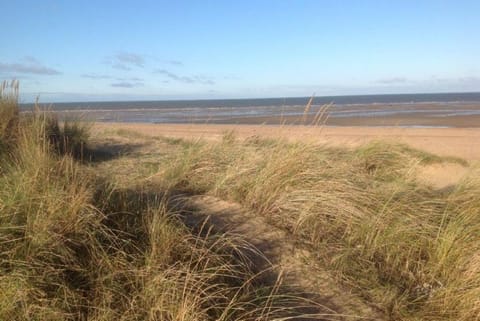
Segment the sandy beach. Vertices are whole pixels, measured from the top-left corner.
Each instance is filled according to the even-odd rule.
[[[327,126],[323,127],[280,125],[221,125],[211,124],[207,125],[191,124],[156,124],[134,123],[96,123],[94,129],[96,131],[125,129],[135,131],[148,136],[162,136],[180,138],[200,138],[208,140],[218,140],[228,131],[233,131],[239,139],[243,139],[254,136],[269,138],[283,138],[293,141],[305,141],[335,146],[354,147],[373,140],[385,140],[405,143],[413,147],[420,149],[442,156],[455,156],[471,161],[480,161],[480,128],[414,128],[392,127],[339,127]]]

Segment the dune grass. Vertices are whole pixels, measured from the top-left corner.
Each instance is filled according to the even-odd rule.
[[[230,132],[220,143],[191,142],[170,158],[160,176],[160,185],[197,194],[206,193],[238,202],[259,214],[269,218],[271,223],[289,231],[315,251],[317,258],[368,300],[383,310],[394,320],[480,320],[480,191],[479,171],[472,171],[469,177],[450,190],[437,190],[416,180],[417,169],[421,166],[442,162],[452,162],[466,165],[465,161],[453,158],[443,158],[402,145],[383,142],[372,142],[353,151],[304,143],[290,143],[279,140],[262,140],[257,137],[238,142]]]
[[[17,122],[18,118],[18,109],[16,105],[16,100],[18,96],[18,88],[19,90],[18,82],[14,81],[10,83],[5,81],[0,84],[0,153],[5,152],[9,145],[13,143],[12,138],[12,133],[16,131]]]
[[[178,215],[169,208],[168,193],[161,190],[133,189],[119,187],[84,164],[75,160],[88,142],[88,130],[80,123],[60,123],[54,118],[38,109],[27,115],[18,113],[18,83],[2,85],[0,96],[0,136],[2,149],[0,157],[0,320],[267,320],[302,316],[302,311],[296,312],[295,307],[305,303],[293,295],[281,292],[280,284],[265,284],[259,278],[258,271],[254,271],[248,253],[256,250],[246,242],[232,235],[213,233],[206,224],[195,232],[184,224]]]
[[[241,142],[229,131],[220,142],[160,140],[172,147],[155,165],[155,155],[134,159],[127,172],[136,179],[128,184],[105,175],[82,160],[89,143],[89,129],[78,122],[61,122],[38,110],[28,115],[18,114],[18,83],[2,84],[0,98],[0,320],[269,320],[302,316],[292,307],[307,304],[291,294],[282,292],[280,284],[268,285],[260,280],[248,253],[257,251],[239,237],[211,232],[207,224],[191,230],[169,204],[171,193],[209,194],[239,203],[284,229],[315,253],[315,258],[368,301],[382,309],[391,320],[480,320],[480,171],[474,168],[465,179],[449,189],[438,190],[417,180],[417,169],[422,166],[442,162],[466,163],[460,159],[439,157],[399,144],[376,142],[352,150],[254,137]]]

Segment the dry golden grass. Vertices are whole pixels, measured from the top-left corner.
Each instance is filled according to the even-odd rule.
[[[15,132],[15,127],[17,126],[18,116],[18,110],[16,107],[16,100],[18,96],[19,85],[17,81],[13,81],[9,83],[5,81],[0,84],[0,153],[6,149],[8,145],[13,143],[12,132]]]
[[[170,157],[158,176],[164,187],[196,194],[206,193],[238,202],[269,219],[271,223],[290,231],[300,240],[315,249],[319,259],[332,269],[359,293],[378,306],[394,319],[413,320],[480,320],[480,305],[478,299],[480,288],[480,233],[480,188],[478,171],[474,171],[464,180],[451,189],[437,190],[416,180],[416,171],[419,165],[443,162],[453,162],[466,165],[463,160],[442,158],[398,144],[375,142],[352,151],[301,143],[289,143],[279,140],[265,140],[254,138],[245,142],[236,140],[230,132],[221,143],[192,142]]]
[[[280,284],[267,285],[260,282],[246,253],[256,250],[247,243],[232,236],[213,233],[206,227],[195,232],[186,227],[175,212],[170,209],[167,191],[155,190],[120,188],[98,173],[74,160],[79,146],[83,150],[87,132],[80,124],[61,124],[39,110],[27,116],[19,116],[17,102],[18,89],[15,83],[11,92],[6,86],[2,87],[0,107],[4,112],[0,121],[2,147],[0,177],[0,320],[270,320],[285,317],[300,317],[303,312],[295,312],[295,306],[302,304],[300,299],[279,292]]]
[[[418,165],[446,162],[466,163],[459,159],[439,157],[398,144],[375,142],[352,150],[254,137],[242,142],[229,131],[220,142],[187,141],[164,139],[168,152],[151,151],[106,162],[117,175],[122,162],[130,162],[125,174],[134,179],[126,180],[101,173],[102,166],[81,165],[75,160],[88,144],[88,130],[77,123],[60,124],[40,111],[24,117],[17,113],[18,84],[2,85],[0,104],[0,287],[0,320],[268,320],[302,316],[291,306],[307,304],[283,291],[280,284],[267,285],[259,281],[247,253],[255,250],[245,241],[229,235],[213,233],[207,225],[191,229],[185,225],[180,214],[170,207],[172,193],[209,194],[237,202],[285,230],[315,253],[315,258],[367,300],[380,308],[393,320],[480,320],[480,170],[474,169],[454,187],[439,190],[418,181],[416,177]],[[320,125],[325,113],[321,108],[313,120]],[[126,138],[131,132],[120,132]],[[137,135],[139,141],[147,139]]]

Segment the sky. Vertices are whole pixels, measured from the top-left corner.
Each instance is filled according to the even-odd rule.
[[[310,96],[314,93],[318,96],[368,94],[437,92],[480,92],[480,1],[407,0],[389,1],[347,0],[277,1],[108,1],[0,0],[2,15],[0,22],[0,79],[19,79],[22,102],[29,102],[38,97],[43,102],[125,100],[197,99]]]

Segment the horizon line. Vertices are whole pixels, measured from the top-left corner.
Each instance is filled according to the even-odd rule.
[[[304,96],[275,96],[265,97],[223,98],[212,98],[182,99],[178,98],[152,99],[135,99],[113,100],[83,100],[61,101],[48,101],[44,102],[38,101],[42,104],[57,104],[92,103],[137,102],[156,102],[154,101],[170,102],[205,101],[239,100],[259,100],[282,99],[303,99],[318,98],[341,97],[357,97],[380,96],[396,96],[419,95],[446,95],[459,94],[463,95],[474,94],[480,94],[480,90],[478,91],[463,91],[441,92],[426,92],[404,93],[389,93],[367,94],[348,94],[326,95],[316,95],[316,94]],[[36,103],[36,101],[31,101],[33,102],[19,103],[21,105],[31,105]]]

